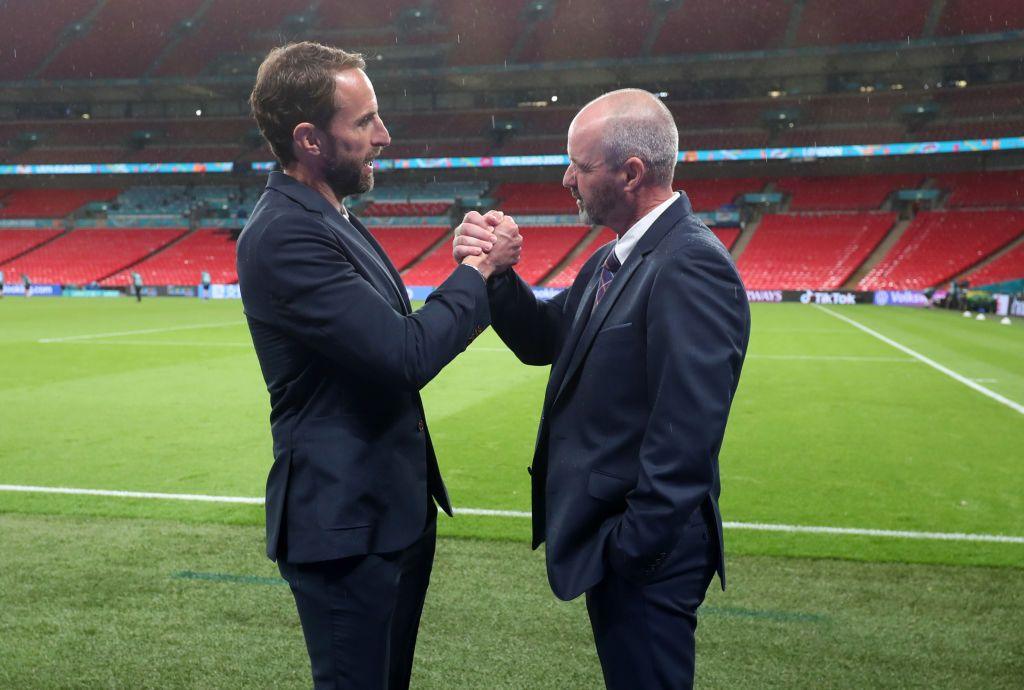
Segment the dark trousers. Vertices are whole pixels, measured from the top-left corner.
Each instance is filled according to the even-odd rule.
[[[685,527],[678,544],[652,581],[641,586],[627,580],[609,568],[606,577],[586,594],[586,602],[606,686],[610,690],[639,690],[692,688],[695,663],[695,636],[698,608],[703,601],[717,564],[716,552],[703,519],[698,511]]]
[[[303,564],[278,562],[280,572],[290,586],[295,599],[311,663],[314,688],[320,689],[357,688],[361,690],[401,690],[409,687],[418,627],[431,572],[436,540],[436,511],[432,503],[427,523],[421,538],[402,551],[345,558],[331,561]]]

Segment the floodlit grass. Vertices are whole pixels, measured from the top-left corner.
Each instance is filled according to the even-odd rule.
[[[261,528],[146,520],[0,515],[0,530],[5,536],[5,566],[0,571],[0,686],[7,688],[104,687],[300,688],[309,686],[308,664],[291,595],[258,547]],[[731,588],[726,594],[712,587],[698,630],[698,686],[723,688],[920,687],[1017,688],[1024,669],[1019,623],[1024,613],[1024,594],[1019,570],[742,556],[732,559]],[[602,685],[582,599],[565,605],[547,591],[542,558],[520,543],[442,538],[420,633],[413,688],[594,688]]]
[[[751,346],[721,457],[726,521],[1024,536],[1024,416],[813,306],[754,305]],[[263,559],[260,506],[0,492],[0,534],[6,553],[0,577],[0,686],[107,685],[290,686],[306,684],[306,662],[287,588],[255,582],[174,578],[177,571],[277,578],[273,565]],[[267,396],[238,303],[183,300],[6,299],[0,300],[0,483],[260,497],[270,460]],[[726,531],[731,591],[713,592],[701,628],[700,684],[710,687],[898,685],[1000,687],[1019,677],[1024,544],[761,532],[733,528]],[[561,604],[548,592],[540,555],[528,551],[529,520],[464,515],[440,521],[439,554],[415,673],[419,687],[591,687],[600,681],[581,602]],[[453,501],[460,507],[529,511],[528,473],[547,369],[521,366],[490,331],[425,389],[427,417]],[[1024,404],[1024,324],[971,321],[953,313],[867,307],[829,307],[1014,401]]]

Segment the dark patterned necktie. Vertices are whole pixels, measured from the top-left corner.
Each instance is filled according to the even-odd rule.
[[[608,255],[601,268],[601,276],[595,293],[594,310],[600,302],[621,265],[613,249]]]

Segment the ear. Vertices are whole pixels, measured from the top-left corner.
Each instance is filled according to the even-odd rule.
[[[295,126],[293,130],[293,143],[296,153],[304,152],[309,155],[318,156],[321,154],[321,139],[317,129],[312,123],[302,122]]]
[[[627,159],[624,163],[622,167],[625,177],[625,190],[631,192],[635,191],[644,182],[646,175],[646,167],[642,160],[635,156]]]

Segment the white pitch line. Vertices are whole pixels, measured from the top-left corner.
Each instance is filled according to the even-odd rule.
[[[244,325],[243,321],[232,321],[204,324],[196,324],[170,327],[92,334],[39,339],[38,343],[56,343],[127,336],[199,329],[214,328],[236,325]]]
[[[0,491],[54,494],[98,496],[125,498],[179,500],[184,501],[262,505],[265,500],[260,497],[217,496],[213,495],[146,492],[58,487],[49,487],[25,485],[0,485]]]
[[[916,363],[915,359],[908,357],[865,356],[823,355],[768,355],[748,354],[747,359],[783,360],[788,361],[839,361],[862,362],[899,362],[906,363],[911,362]],[[494,347],[473,347],[466,352],[505,353],[510,353],[509,349]]]
[[[252,348],[252,343],[209,342],[197,341],[185,341],[179,340],[175,341],[161,340],[113,340],[109,341],[95,340],[68,341],[63,344],[98,346],[163,346],[186,347],[213,347]]]
[[[933,532],[818,526],[811,526],[763,523],[730,522],[723,522],[724,527],[730,529],[769,532],[821,534],[907,539],[1024,544],[1024,537],[1020,536],[985,534]],[[264,505],[263,497],[249,497],[167,493],[16,485],[0,485],[0,491],[31,493],[79,495],[143,499],[161,499],[199,502]],[[455,508],[456,515],[470,515],[492,517],[531,518],[531,512],[521,511],[472,508]]]
[[[877,339],[909,355],[968,387],[1006,406],[1020,414],[1024,414],[1024,406],[958,373],[920,353],[889,338],[855,320],[818,305],[813,305],[818,309],[835,318],[842,320]]]
[[[838,361],[861,362],[911,362],[916,363],[916,359],[906,357],[862,356],[824,355],[769,355],[748,354],[745,359],[781,360],[804,361]]]

